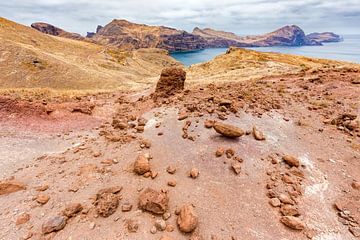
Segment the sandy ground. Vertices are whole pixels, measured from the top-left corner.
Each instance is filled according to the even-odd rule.
[[[312,74],[269,77],[255,82],[213,85],[193,87],[180,94],[154,102],[149,96],[150,92],[136,93],[120,93],[104,96],[95,96],[91,113],[73,111],[74,103],[47,103],[54,111],[44,115],[32,110],[23,116],[21,111],[2,110],[0,114],[2,121],[0,132],[0,174],[3,181],[15,181],[25,184],[26,190],[0,195],[0,239],[160,239],[163,235],[176,239],[280,239],[357,239],[349,230],[359,229],[359,208],[351,208],[351,213],[345,212],[352,206],[359,206],[360,191],[351,185],[360,180],[359,128],[349,129],[340,122],[338,126],[330,124],[331,120],[346,112],[359,116],[360,86],[350,82],[360,75],[356,72],[327,71],[319,74],[320,81]],[[166,220],[167,230],[154,233],[149,232],[156,221],[163,218],[138,209],[139,194],[147,187],[167,192],[170,200],[168,212],[172,215]],[[280,222],[281,214],[279,208],[269,204],[271,190],[289,192],[295,188],[297,195],[293,199],[305,228],[301,231],[290,229]],[[122,186],[120,205],[113,214],[106,218],[99,216],[94,205],[94,196],[101,188]],[[59,231],[43,235],[41,226],[50,217],[58,215],[70,203],[80,203],[84,209],[73,217],[69,218],[65,227]],[[192,203],[200,221],[193,235],[181,233],[177,226],[175,210],[187,203]],[[211,128],[204,128],[204,122],[208,119],[222,121],[241,128],[249,133],[237,139],[229,139],[221,136]],[[133,164],[138,155],[151,154],[151,171],[158,174],[154,179],[136,175],[133,171]],[[240,173],[236,174],[232,168],[235,158],[216,157],[215,153],[219,147],[233,150],[236,157],[242,159]],[[292,169],[281,160],[284,155],[294,155],[302,164],[297,169],[302,177],[295,176]],[[111,125],[114,119],[127,119],[131,126],[125,130],[116,129]],[[257,141],[250,132],[255,125],[267,138],[263,141]],[[146,119],[144,131],[136,131],[138,117]],[[237,111],[231,111],[220,106],[224,99],[232,101],[231,106]],[[199,177],[193,180],[188,175],[192,167],[199,170]],[[30,215],[29,220],[21,224],[16,223],[24,212]],[[50,197],[45,204],[37,203],[38,194]],[[341,203],[346,207],[341,211],[334,207],[334,202],[346,198]],[[285,175],[296,178],[295,183],[288,184],[282,180]],[[151,141],[151,148],[145,148],[141,146],[142,138]],[[34,103],[14,102],[15,106],[39,106]],[[187,118],[178,121],[179,112],[187,110]],[[185,139],[183,127],[187,120],[191,122]],[[129,231],[129,220],[138,227],[135,232]],[[128,203],[132,205],[131,211],[125,212],[121,208]],[[166,171],[169,166],[176,167],[176,172],[172,175]],[[352,220],[343,220],[342,214],[351,215]],[[47,185],[48,189],[38,192],[37,187]],[[77,104],[90,104],[85,99],[79,100]],[[176,181],[176,187],[169,186],[168,181]]]

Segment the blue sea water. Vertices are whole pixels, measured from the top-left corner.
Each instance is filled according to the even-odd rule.
[[[275,52],[291,54],[300,55],[311,57],[330,59],[346,61],[351,62],[360,63],[360,35],[344,35],[344,41],[335,43],[326,43],[322,46],[312,46],[290,47],[281,46],[277,47],[269,47],[247,48],[254,50],[264,52]],[[172,58],[173,57],[187,66],[194,64],[208,61],[212,59],[217,55],[222,54],[226,52],[227,48],[212,48],[203,50],[184,52],[179,52],[171,53]]]

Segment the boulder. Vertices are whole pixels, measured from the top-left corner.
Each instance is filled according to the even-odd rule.
[[[146,188],[139,196],[139,208],[145,211],[147,211],[158,215],[163,214],[167,211],[168,207],[169,199],[166,193],[162,192],[159,192],[153,189],[149,188]]]
[[[155,95],[159,96],[164,97],[175,94],[182,91],[184,89],[184,85],[186,77],[186,73],[182,68],[176,67],[170,67],[162,70],[160,78],[156,86],[155,93]]]
[[[215,122],[213,126],[216,132],[226,137],[231,138],[236,138],[240,137],[245,134],[245,133],[242,129],[232,125],[226,124],[219,122]]]
[[[150,165],[149,160],[145,155],[139,155],[135,161],[134,166],[134,172],[139,175],[142,175],[150,171],[151,169]]]
[[[180,210],[177,220],[177,223],[179,228],[181,232],[188,233],[193,232],[196,228],[198,224],[198,218],[192,205],[190,204],[183,206]]]

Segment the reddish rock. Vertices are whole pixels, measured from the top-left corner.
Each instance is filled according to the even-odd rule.
[[[168,186],[173,187],[175,187],[177,183],[175,180],[172,180],[168,181],[167,185],[168,183]]]
[[[213,126],[216,132],[226,137],[231,138],[236,138],[240,137],[246,133],[240,128],[236,127],[232,125],[226,124],[219,122],[215,122]]]
[[[305,225],[299,218],[291,216],[282,216],[280,220],[284,225],[292,229],[297,230],[303,230],[305,227]]]
[[[277,198],[271,198],[269,202],[271,206],[276,207],[280,207],[281,205],[281,201]]]
[[[23,213],[21,214],[17,217],[16,224],[17,225],[21,225],[27,223],[30,219],[30,215],[27,213]]]
[[[225,149],[224,149],[220,147],[220,148],[217,149],[215,153],[216,158],[217,157],[221,157],[225,152]]]
[[[196,228],[198,224],[198,218],[192,205],[190,204],[183,206],[180,210],[177,220],[177,223],[179,228],[181,232],[188,233],[193,232]]]
[[[293,166],[295,167],[299,167],[300,165],[300,161],[296,158],[292,156],[288,155],[284,155],[286,156],[282,156],[284,157],[282,158],[284,162],[288,164],[289,166],[293,167]]]
[[[207,119],[206,121],[205,119],[204,126],[207,128],[212,128],[214,124],[214,120],[211,120]]]
[[[38,195],[36,199],[37,202],[43,205],[47,203],[49,201],[50,197],[48,195],[44,195],[40,194],[42,195]]]
[[[74,216],[78,213],[82,211],[83,209],[82,205],[79,203],[72,203],[67,205],[66,205],[64,210],[62,212],[63,215],[69,218],[73,217]]]
[[[299,216],[300,214],[298,208],[292,205],[288,204],[283,204],[280,209],[280,213],[285,216]]]
[[[159,96],[165,97],[180,92],[184,89],[184,85],[186,77],[186,73],[182,68],[176,67],[170,67],[162,70],[160,78],[156,86],[155,93],[158,97]]]
[[[167,211],[168,207],[169,199],[166,193],[156,191],[150,188],[146,188],[139,196],[139,208],[145,211],[147,211],[156,214],[163,214]]]
[[[231,166],[233,170],[237,175],[241,173],[241,164],[240,163],[236,161],[237,162],[233,162]]]
[[[134,166],[134,172],[139,175],[142,175],[148,172],[150,172],[151,168],[149,161],[149,159],[144,155],[139,155],[135,161]]]
[[[103,189],[98,192],[96,196],[96,199],[94,204],[96,208],[96,212],[101,216],[103,217],[107,217],[111,215],[115,212],[118,207],[119,203],[119,197],[115,194],[120,191],[118,187],[114,188],[111,188]]]
[[[23,184],[18,182],[10,181],[1,181],[0,184],[0,196],[2,195],[6,195],[11,193],[19,191],[27,189],[25,188],[27,187]]]
[[[253,129],[252,133],[253,133],[254,138],[259,141],[262,141],[266,139],[264,134],[254,126]]]
[[[167,167],[166,171],[170,174],[174,174],[176,171],[177,170],[175,166],[171,165]]]
[[[194,179],[196,179],[199,175],[199,170],[196,168],[192,168],[189,174],[190,177]]]

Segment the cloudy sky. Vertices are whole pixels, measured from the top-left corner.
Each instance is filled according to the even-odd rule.
[[[75,0],[0,0],[0,16],[4,17],[17,22],[29,25],[33,22],[40,21],[47,22],[73,32],[84,34],[88,31],[95,31],[97,24],[104,25],[114,19],[125,19],[135,22],[153,25],[164,25],[191,31],[196,26],[227,30],[240,34],[252,34],[268,32],[284,25],[297,24],[307,32],[320,31],[331,31],[342,34],[356,33],[360,35],[360,0]]]

